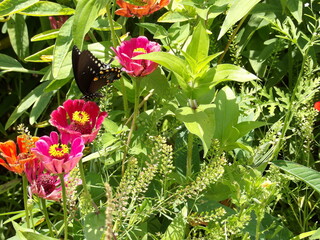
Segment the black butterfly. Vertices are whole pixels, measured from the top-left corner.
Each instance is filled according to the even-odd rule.
[[[107,64],[102,62],[95,57],[89,50],[85,50],[81,52],[75,45],[72,51],[72,62],[74,77],[77,84],[80,90],[84,95],[82,98],[87,99],[92,99],[96,97],[100,97],[104,96],[100,93],[97,93],[98,90],[105,85],[109,84],[121,77],[121,72],[120,68],[110,66],[110,63],[112,60]]]

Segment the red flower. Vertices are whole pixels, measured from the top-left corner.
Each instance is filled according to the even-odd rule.
[[[319,101],[314,104],[314,108],[319,111],[320,111],[320,101]]]
[[[11,140],[4,142],[5,143],[0,142],[0,158],[0,165],[4,166],[6,168],[10,171],[12,171],[18,174],[20,174],[24,171],[25,165],[26,163],[34,160],[34,156],[31,152],[30,150],[38,139],[38,137],[32,137],[32,138],[27,135],[19,135],[17,138],[17,142],[19,149],[19,154],[17,154],[17,148],[15,143]]]
[[[146,4],[142,6],[139,6],[128,3],[123,0],[117,0],[116,2],[120,7],[120,9],[116,10],[115,13],[122,16],[127,17],[136,17],[140,18],[146,15],[149,15],[156,11],[157,11],[166,6],[170,3],[170,0],[146,0],[141,2],[146,2]]]
[[[100,112],[100,108],[95,102],[89,101],[79,100],[81,99],[73,100],[69,99],[62,104],[64,105],[59,107],[51,113],[51,118],[49,121],[51,125],[55,126],[64,137],[69,139],[70,142],[78,137],[82,137],[84,144],[92,142],[96,137],[106,116],[108,115],[107,112]]]

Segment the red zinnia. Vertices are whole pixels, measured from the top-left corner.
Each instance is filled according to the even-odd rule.
[[[146,4],[142,6],[139,6],[128,3],[123,0],[117,0],[116,2],[120,7],[120,9],[116,10],[115,13],[122,16],[127,17],[136,17],[140,18],[146,15],[149,15],[156,11],[157,11],[166,6],[170,3],[170,0],[149,0],[143,1],[141,2],[146,2]]]
[[[85,144],[93,141],[96,137],[106,116],[108,115],[107,112],[101,112],[99,106],[94,102],[90,101],[86,101],[78,99],[74,100],[69,99],[62,104],[64,105],[59,107],[51,113],[51,118],[49,122],[58,129],[60,133],[66,137],[70,138],[70,141],[81,136]]]

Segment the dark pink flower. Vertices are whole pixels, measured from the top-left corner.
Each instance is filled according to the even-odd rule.
[[[65,174],[70,172],[77,164],[83,155],[84,143],[81,137],[71,140],[67,136],[61,135],[60,140],[57,132],[51,132],[49,136],[42,136],[36,143],[36,147],[31,150],[42,163],[44,167],[49,173],[58,174],[64,173]]]
[[[30,195],[34,194],[39,197],[42,198],[49,200],[59,201],[61,198],[61,191],[62,189],[60,185],[61,184],[60,180],[58,176],[54,176],[48,173],[46,173],[43,164],[37,158],[35,161],[27,163],[25,167],[25,170],[26,176],[30,184],[29,189],[29,193]]]
[[[122,42],[121,45],[116,48],[112,48],[115,53],[117,59],[123,67],[122,70],[126,72],[130,75],[136,77],[145,76],[153,72],[157,68],[158,64],[149,60],[132,60],[132,58],[138,55],[154,52],[158,52],[161,50],[161,46],[157,43],[149,40],[144,36],[140,36],[137,38],[133,38],[127,41]]]
[[[319,101],[314,104],[314,108],[319,111],[320,111],[320,101]]]
[[[60,133],[71,140],[81,136],[85,144],[93,141],[96,137],[106,116],[108,115],[107,112],[100,112],[100,108],[95,102],[89,101],[79,100],[81,99],[73,100],[69,99],[62,104],[64,105],[59,107],[51,113],[51,118],[49,122],[58,129]]]
[[[52,29],[56,29],[61,28],[62,25],[68,20],[69,16],[49,16],[49,18],[50,24]]]

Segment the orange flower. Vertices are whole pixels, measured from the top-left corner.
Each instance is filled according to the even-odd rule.
[[[123,0],[117,0],[116,2],[120,7],[120,9],[116,10],[115,13],[122,16],[127,17],[136,17],[140,18],[146,15],[149,15],[156,11],[157,11],[166,6],[170,3],[170,0],[147,0],[145,5],[141,6],[137,6],[126,2]]]
[[[34,159],[34,155],[32,154],[30,150],[34,147],[34,143],[38,140],[38,137],[34,137],[30,138],[29,136],[25,135],[19,135],[17,138],[17,142],[19,149],[19,154],[17,154],[17,151],[16,144],[11,140],[4,142],[0,142],[0,158],[0,164],[9,170],[14,172],[18,174],[21,174],[24,170],[25,163],[26,163],[33,160]]]

